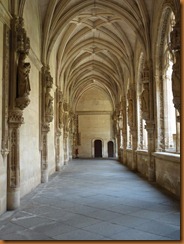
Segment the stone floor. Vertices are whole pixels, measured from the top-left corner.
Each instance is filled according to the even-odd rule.
[[[51,176],[48,183],[39,185],[34,191],[24,197],[21,201],[21,207],[17,210],[7,212],[0,217],[0,239],[3,240],[180,240],[180,205],[178,201],[173,199],[139,176],[132,172],[115,160],[84,160],[76,159],[65,166],[62,172],[56,173]]]

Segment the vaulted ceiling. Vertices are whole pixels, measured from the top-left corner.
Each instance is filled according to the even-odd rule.
[[[43,62],[49,64],[53,49],[56,54],[56,61],[57,65],[56,78],[57,85],[63,90],[65,96],[70,96],[70,103],[75,103],[82,94],[91,87],[97,87],[104,90],[108,95],[114,106],[125,89],[126,81],[127,77],[133,77],[134,71],[134,54],[137,41],[146,52],[149,47],[149,27],[154,0],[39,0],[43,32]]]

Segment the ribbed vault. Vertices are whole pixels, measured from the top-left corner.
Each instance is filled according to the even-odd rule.
[[[127,79],[134,80],[134,54],[136,42],[139,42],[145,52],[149,52],[149,37],[148,28],[151,11],[149,11],[154,1],[138,0],[84,0],[51,0],[53,1],[39,0],[42,17],[43,31],[44,40],[42,54],[42,59],[45,64],[49,64],[52,51],[55,50],[56,54],[56,62],[57,66],[56,73],[56,83],[61,89],[67,102],[74,105],[84,91],[95,85],[104,90],[108,95],[114,107],[124,92]]]

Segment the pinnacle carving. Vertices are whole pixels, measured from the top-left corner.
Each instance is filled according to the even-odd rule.
[[[30,63],[24,61],[29,53],[30,47],[30,41],[28,37],[24,28],[24,21],[22,17],[18,17],[14,16],[12,20],[12,35],[15,43],[13,44],[14,46],[14,50],[17,54],[18,63],[17,68],[17,72],[15,73],[16,77],[17,87],[15,103],[16,107],[17,107],[22,110],[26,108],[29,104],[30,102],[29,95],[31,90],[30,86],[29,75],[31,67]]]

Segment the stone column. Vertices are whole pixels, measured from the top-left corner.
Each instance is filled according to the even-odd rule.
[[[135,92],[133,88],[134,87],[130,87],[127,95],[128,101],[128,123],[130,127],[130,132],[132,136],[132,155],[133,161],[131,167],[132,170],[136,171],[137,167],[137,157],[136,153],[137,147],[137,129],[135,125],[136,125],[135,119],[136,117],[135,104],[136,106],[135,99]]]
[[[68,134],[65,130],[64,135],[64,164],[65,166],[68,162]]]
[[[149,160],[148,158],[149,163],[148,174],[148,180],[150,181],[154,181],[156,180],[155,163],[155,159],[153,155],[152,154],[155,150],[155,126],[154,121],[147,121],[146,124],[146,129],[148,133],[148,154]]]
[[[2,144],[1,153],[4,160],[6,160],[9,152],[8,143],[8,122],[7,124],[8,118],[8,113],[9,93],[9,68],[10,56],[9,58],[10,52],[9,54],[10,46],[10,31],[6,24],[5,26],[4,24],[4,36],[3,45],[3,73],[2,86],[3,90],[2,97]]]
[[[56,171],[61,171],[62,166],[61,157],[61,148],[60,150],[61,144],[61,140],[63,125],[63,95],[61,91],[57,88],[56,93],[56,118],[55,135],[55,150],[56,158],[55,156],[56,164]]]
[[[30,101],[29,96],[31,89],[29,80],[30,64],[25,61],[30,49],[30,42],[28,37],[24,28],[24,22],[22,17],[13,16],[11,23],[11,29],[10,52],[10,78],[7,82],[9,82],[9,103],[8,114],[9,146],[8,162],[7,173],[7,210],[13,210],[20,206],[20,156],[19,158],[20,150],[20,139],[19,130],[24,120],[23,117],[23,110],[29,105]],[[9,57],[6,57],[8,61]]]
[[[48,138],[48,133],[50,130],[50,123],[52,122],[53,118],[53,98],[51,95],[51,91],[53,83],[53,79],[51,76],[48,66],[43,66],[42,69],[42,118],[41,137],[41,182],[43,183],[48,182]]]
[[[42,142],[41,159],[41,183],[49,182],[48,181],[48,145],[47,141],[48,133],[50,129],[49,124],[45,124],[47,123],[43,124],[42,129],[41,142]]]
[[[132,139],[132,149],[133,159],[132,166],[132,170],[135,171],[137,170],[137,152],[136,154],[137,146],[137,129],[136,127],[132,127],[131,129]]]
[[[155,125],[153,113],[154,109],[153,96],[153,87],[152,78],[151,73],[152,75],[151,62],[146,61],[143,72],[142,80],[143,84],[143,89],[142,93],[140,97],[141,101],[141,107],[142,117],[146,122],[145,130],[146,128],[148,135],[148,160],[149,164],[148,171],[148,180],[151,181],[155,181],[156,176],[155,167],[155,159],[153,155],[152,157],[152,153],[155,152]]]
[[[9,127],[9,146],[8,163],[7,190],[7,209],[9,210],[13,210],[19,207],[20,205],[20,161],[19,154],[20,150],[19,148],[20,144],[19,143],[20,139],[19,130],[20,127],[23,122],[23,116],[22,118],[23,113],[21,110],[17,109],[18,110],[10,111],[9,113],[9,117],[8,121]]]
[[[55,135],[55,140],[56,140],[55,144],[56,158],[56,171],[61,171],[62,165],[61,166],[60,153],[61,155],[60,150],[60,145],[61,147],[60,143],[61,145],[60,140],[60,138],[62,134],[61,132],[57,132]]]

